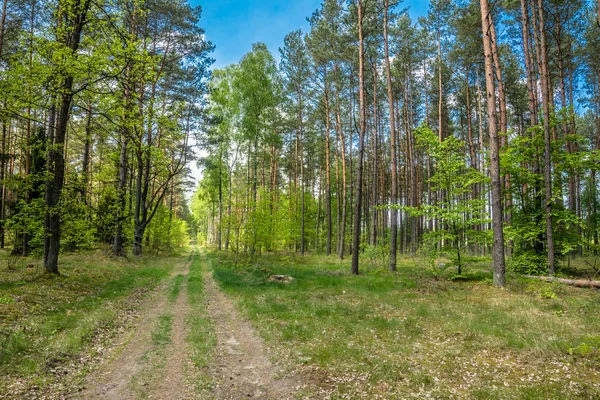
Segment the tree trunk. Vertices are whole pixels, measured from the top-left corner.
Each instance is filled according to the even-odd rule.
[[[390,129],[390,144],[391,166],[391,206],[392,204],[390,219],[390,254],[389,267],[390,271],[397,271],[397,237],[398,211],[395,207],[398,200],[397,171],[396,148],[396,134],[394,102],[392,86],[391,69],[389,57],[388,26],[388,20],[389,0],[385,0],[384,11],[384,57],[386,73],[388,105],[389,109]]]
[[[218,192],[219,200],[218,216],[217,237],[217,242],[218,250],[221,251],[222,249],[222,228],[223,206],[223,191],[222,174],[223,174],[222,170],[222,166],[223,160],[222,161],[222,155],[220,156],[219,171],[219,185]],[[174,187],[174,185],[171,186]]]
[[[441,35],[439,27],[438,32],[437,38],[438,44],[438,92],[439,96],[438,101],[438,131],[439,141],[442,142],[444,137],[443,134],[443,119],[442,115],[443,107],[443,103],[442,99],[443,95],[442,72],[442,58],[441,39]]]
[[[327,256],[331,254],[332,240],[332,226],[331,203],[331,179],[330,156],[330,124],[329,95],[327,83],[327,74],[325,69],[324,76],[325,112],[326,121],[325,132],[325,160],[326,182],[326,209],[327,231],[326,252]]]
[[[301,94],[301,89],[302,88],[298,87],[299,103],[299,119],[300,141],[300,174],[301,196],[301,255],[304,256],[305,254],[305,188],[304,165],[304,153],[303,138],[304,134],[303,125],[303,115],[302,108],[303,106]]]
[[[341,224],[339,236],[339,243],[338,254],[341,261],[344,258],[345,248],[345,241],[347,221],[347,174],[346,157],[345,138],[344,136],[339,103],[339,97],[338,95],[336,109],[336,117],[340,148],[340,155],[342,166],[342,172],[341,170],[342,179]]]
[[[359,50],[359,97],[360,119],[360,126],[358,146],[356,197],[356,202],[354,212],[354,226],[353,237],[352,260],[351,273],[357,275],[359,272],[359,258],[361,230],[363,179],[364,138],[366,129],[365,102],[364,67],[364,49],[363,26],[363,5],[362,0],[358,0],[358,28]]]
[[[549,282],[556,282],[582,288],[593,288],[600,289],[600,281],[596,280],[567,279],[550,277],[542,276],[537,276],[525,275],[526,278],[535,279],[544,281]]]
[[[491,26],[494,22],[488,17],[490,12],[489,7],[488,0],[480,0],[482,19],[483,43],[484,47],[486,78],[486,88],[488,109],[490,145],[490,170],[492,186],[492,213],[493,235],[493,281],[496,286],[504,286],[505,280],[504,239],[503,232],[503,218],[501,184],[499,154],[499,141],[497,129],[496,112],[496,105],[493,64],[493,59],[491,43]]]
[[[137,256],[141,256],[142,254],[142,244],[145,231],[145,226],[141,224],[135,224],[134,227],[134,231],[133,246],[132,250],[133,254]]]
[[[372,174],[371,185],[372,199],[370,209],[371,207],[371,219],[370,224],[371,228],[370,235],[370,242],[373,246],[377,245],[377,189],[378,188],[377,181],[377,162],[379,157],[378,153],[377,112],[377,66],[374,62],[373,67],[373,113],[372,146],[371,144],[372,152]]]
[[[65,169],[64,146],[70,114],[72,106],[74,77],[67,72],[63,74],[59,97],[60,103],[56,127],[53,140],[49,140],[48,163],[48,170],[50,177],[46,182],[46,191],[45,200],[46,206],[45,221],[44,264],[46,272],[58,274],[58,259],[60,244],[61,214],[58,205],[63,186]],[[62,27],[60,35],[57,40],[69,48],[73,55],[77,54],[84,25],[87,21],[87,14],[90,4],[90,0],[77,1],[73,4],[65,5],[59,2],[58,10],[67,9],[59,12],[66,12],[66,26]]]
[[[529,13],[527,7],[526,0],[520,0],[521,5],[522,27],[522,37],[524,52],[524,57],[526,69],[529,111],[530,113],[530,125],[533,126],[537,124],[537,110],[535,86],[535,82],[531,57],[531,53],[529,47],[530,36],[529,19]]]
[[[5,245],[4,235],[5,231],[4,227],[5,219],[5,210],[6,184],[5,179],[6,163],[8,156],[6,147],[7,133],[7,118],[3,116],[2,121],[2,140],[0,158],[0,182],[1,186],[0,201],[0,248],[4,249]]]
[[[549,89],[550,85],[549,81],[550,77],[548,69],[545,29],[544,14],[542,0],[538,0],[539,31],[540,43],[540,59],[542,99],[544,118],[544,166],[545,200],[546,232],[546,239],[547,245],[549,274],[553,275],[555,271],[555,262],[552,211],[552,192],[551,149],[550,123],[551,113],[551,95]]]
[[[118,206],[116,218],[115,234],[113,241],[112,252],[114,256],[121,256],[125,255],[123,248],[123,224],[125,220],[126,210],[126,188],[128,179],[127,175],[128,167],[127,163],[128,141],[129,140],[127,128],[125,126],[121,128],[120,141],[121,146],[119,163],[119,179],[117,188]],[[127,125],[127,119],[130,118],[129,112],[131,107],[129,84],[125,85],[124,98],[125,110],[123,114],[123,123]],[[129,83],[131,68],[127,67],[125,75],[125,81]]]
[[[7,8],[8,0],[3,0],[2,7],[2,9],[0,19],[0,58],[2,57],[3,53],[4,35],[6,27]]]
[[[84,153],[83,157],[82,166],[83,183],[81,191],[82,195],[82,200],[84,204],[88,204],[87,193],[88,186],[90,181],[89,170],[91,154],[91,136],[92,106],[90,102],[87,114],[85,132]]]

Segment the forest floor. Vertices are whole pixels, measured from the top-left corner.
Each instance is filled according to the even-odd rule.
[[[359,276],[349,275],[349,262],[323,256],[264,255],[242,267],[230,253],[196,252],[186,256],[116,260],[99,254],[64,256],[61,277],[48,277],[36,269],[18,268],[14,271],[0,271],[0,399],[345,399],[426,399],[575,399],[600,398],[600,292],[509,276],[509,284],[503,290],[491,286],[487,260],[470,267],[458,281],[451,270],[434,273],[408,258],[400,260],[398,273],[392,274],[379,265],[364,266]],[[273,275],[290,276],[289,280],[273,280]]]
[[[283,370],[248,320],[242,317],[231,301],[217,286],[200,255],[196,252],[189,257],[172,257],[170,266],[160,264],[166,260],[158,259],[158,272],[152,281],[138,279],[149,260],[137,265],[119,266],[134,269],[135,282],[122,290],[117,301],[105,299],[95,302],[94,306],[84,308],[80,303],[100,295],[114,285],[91,276],[81,277],[88,273],[88,268],[70,268],[68,261],[60,277],[48,277],[24,270],[20,273],[32,275],[3,283],[8,290],[2,298],[11,299],[19,298],[18,302],[6,300],[10,305],[34,302],[29,297],[34,292],[40,305],[54,299],[55,309],[45,309],[30,321],[25,312],[18,314],[14,308],[5,308],[12,317],[12,323],[3,325],[2,356],[5,364],[0,367],[0,399],[79,399],[83,400],[186,399],[234,399],[247,398],[283,400],[303,397],[307,386],[291,371]],[[99,285],[96,290],[82,293],[76,299],[74,291],[84,288],[73,284],[76,279]],[[103,310],[112,308],[112,312],[98,325],[83,327]],[[60,297],[43,298],[43,292],[59,292],[66,282],[74,286]],[[78,314],[69,329],[63,326],[65,316]],[[49,333],[46,327],[53,318],[57,320],[45,341],[42,332]],[[50,342],[62,342],[60,335],[68,336],[67,343],[58,345]],[[28,323],[35,329],[36,334],[26,334]],[[75,257],[73,264],[83,263],[84,259]],[[143,291],[138,285],[146,285]]]
[[[492,286],[489,259],[472,263],[459,278],[451,268],[436,273],[420,265],[417,259],[401,258],[397,273],[391,273],[380,263],[363,262],[360,276],[351,276],[349,262],[326,256],[262,255],[247,266],[230,254],[214,252],[207,255],[216,281],[257,329],[267,344],[288,369],[309,380],[315,390],[310,398],[348,399],[600,399],[600,291],[537,281],[509,274],[507,287],[500,289]],[[273,281],[272,275],[291,275],[292,281]]]

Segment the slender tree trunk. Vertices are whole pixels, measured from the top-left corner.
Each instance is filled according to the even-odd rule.
[[[364,68],[364,49],[363,26],[363,4],[362,0],[358,0],[358,28],[359,50],[359,97],[360,119],[360,126],[358,146],[356,197],[354,216],[353,246],[352,251],[352,262],[351,273],[357,275],[359,272],[359,258],[361,230],[363,179],[364,140],[366,128],[365,101]]]
[[[438,32],[437,39],[438,43],[438,92],[439,96],[438,101],[438,131],[439,141],[442,142],[444,138],[443,131],[443,118],[442,114],[443,108],[443,94],[442,71],[442,58],[441,39],[441,35],[439,27]]]
[[[1,58],[3,54],[4,36],[6,28],[6,24],[7,10],[8,0],[3,0],[2,5],[2,9],[0,17],[0,58]]]
[[[228,194],[227,217],[227,224],[225,240],[225,251],[228,251],[230,242],[230,236],[232,212],[232,168],[229,168]]]
[[[493,278],[494,284],[498,286],[504,286],[505,280],[504,239],[503,232],[503,218],[501,185],[499,151],[499,141],[496,122],[496,105],[493,64],[493,59],[491,41],[491,26],[493,22],[489,16],[490,11],[489,8],[488,0],[480,0],[482,19],[483,43],[484,47],[486,78],[486,91],[487,95],[490,141],[490,171],[492,183],[492,211],[493,237],[493,267],[494,271]]]
[[[424,92],[425,114],[425,123],[429,128],[429,102],[428,95],[427,74],[427,59],[423,60],[423,76]]]
[[[372,152],[372,175],[371,190],[372,194],[371,215],[371,224],[370,241],[373,246],[377,246],[377,191],[378,187],[377,182],[377,162],[379,157],[378,152],[378,136],[377,131],[378,127],[377,118],[377,66],[374,62],[373,67],[373,113],[372,146],[371,144]]]
[[[542,0],[537,1],[538,8],[540,48],[540,60],[542,97],[542,101],[544,116],[544,162],[545,204],[546,226],[546,241],[547,245],[549,274],[553,275],[555,271],[555,262],[552,211],[552,198],[551,143],[550,128],[551,109],[550,86],[549,81],[550,77],[548,69],[547,54],[545,34],[545,26],[543,5]]]
[[[88,204],[87,193],[88,186],[90,181],[89,170],[91,154],[91,136],[92,106],[90,102],[87,114],[85,132],[84,152],[82,164],[82,168],[83,182],[81,190],[82,194],[82,199],[84,204]]]
[[[528,12],[526,0],[520,0],[521,5],[522,27],[522,37],[527,80],[528,101],[530,116],[530,125],[533,126],[537,124],[537,110],[535,88],[535,83],[532,63],[531,60],[531,53],[529,47],[530,38],[529,17],[529,12]]]
[[[471,168],[477,170],[477,163],[475,145],[474,146],[472,127],[472,114],[470,96],[469,70],[467,66],[465,69],[465,82],[466,104],[466,113],[467,123],[468,141],[469,151]],[[474,195],[476,198],[476,189]]]
[[[391,166],[391,206],[392,204],[390,219],[390,256],[389,267],[390,271],[397,271],[397,245],[398,211],[395,207],[397,203],[398,199],[397,172],[396,147],[396,128],[394,102],[389,54],[388,29],[388,20],[389,0],[385,0],[384,9],[384,57],[386,73],[388,105],[389,109],[390,129],[390,144]]]
[[[128,146],[128,131],[125,125],[121,128],[120,141],[119,178],[117,189],[117,202],[118,206],[116,218],[115,234],[113,239],[112,252],[114,256],[121,256],[125,255],[123,248],[123,224],[125,220],[126,210],[126,189],[128,178],[127,174],[128,170],[127,160]],[[131,108],[130,91],[129,87],[131,75],[130,67],[128,67],[125,74],[126,88],[124,92],[124,104],[123,123],[128,124],[127,118],[131,118],[130,113]]]
[[[145,201],[143,196],[144,176],[144,157],[141,143],[137,143],[135,148],[137,162],[135,180],[135,194],[134,217],[134,232],[132,252],[135,256],[142,256],[142,245],[145,228],[143,215],[146,204],[142,205]]]
[[[299,119],[300,141],[300,181],[301,187],[301,255],[304,256],[305,254],[305,188],[304,165],[304,153],[303,138],[304,134],[303,119],[303,113],[302,111],[303,105],[301,93],[301,89],[302,88],[298,87],[299,103]]]
[[[5,180],[6,172],[6,162],[8,157],[6,145],[7,137],[7,118],[2,116],[2,140],[0,158],[0,182],[1,186],[0,201],[0,248],[4,249],[5,243],[4,237],[5,231],[4,227],[5,219],[5,212],[6,184]]]
[[[340,259],[344,259],[345,247],[345,241],[347,221],[347,176],[346,155],[345,138],[344,136],[339,103],[339,97],[337,98],[336,113],[336,125],[338,132],[340,147],[340,155],[342,167],[341,176],[342,174],[342,180],[341,223],[339,238],[339,243],[338,254]]]
[[[331,254],[332,240],[332,226],[331,203],[331,179],[330,156],[330,125],[329,94],[327,83],[327,74],[325,69],[324,75],[325,109],[326,124],[325,129],[325,160],[326,182],[326,208],[327,230],[326,252],[327,256]]]
[[[506,134],[508,130],[507,113],[506,99],[499,57],[498,50],[495,26],[490,9],[488,17],[489,20],[492,55],[497,85],[498,97],[498,102],[500,114],[500,135],[501,133],[500,142],[500,146],[506,146],[507,142],[507,138]]]
[[[222,250],[222,234],[223,200],[223,190],[222,167],[223,159],[222,161],[222,155],[220,156],[219,173],[219,178],[218,199],[219,203],[218,214],[217,239],[217,244],[219,252]]]

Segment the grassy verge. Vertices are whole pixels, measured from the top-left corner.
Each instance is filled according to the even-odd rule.
[[[195,369],[194,378],[196,392],[207,394],[213,384],[208,369],[209,364],[212,359],[213,351],[216,343],[216,339],[206,307],[206,301],[204,291],[204,284],[202,276],[203,263],[205,263],[199,254],[194,254],[189,273],[187,286],[190,309],[190,313],[186,321],[189,327],[189,334],[186,340],[190,349],[191,359]]]
[[[31,387],[41,390],[61,376],[70,373],[69,368],[102,349],[102,342],[121,328],[127,321],[126,315],[130,314],[144,294],[167,276],[175,263],[184,260],[169,258],[113,259],[104,256],[99,252],[76,255],[61,255],[61,276],[49,276],[36,269],[18,269],[14,271],[0,270],[0,387],[0,392],[21,391]],[[87,348],[94,341],[94,348]]]
[[[331,392],[332,398],[390,398],[567,399],[596,398],[600,396],[600,295],[598,291],[561,286],[513,278],[504,290],[490,286],[491,274],[485,269],[473,269],[466,281],[435,280],[432,272],[418,267],[410,260],[403,260],[396,275],[380,269],[371,269],[358,276],[348,275],[349,265],[333,258],[310,256],[304,258],[266,255],[250,268],[234,267],[230,257],[223,253],[210,253],[209,258],[216,279],[227,293],[234,296],[271,346],[276,348],[320,386]],[[275,274],[291,275],[294,279],[292,283],[270,282],[268,277]]]

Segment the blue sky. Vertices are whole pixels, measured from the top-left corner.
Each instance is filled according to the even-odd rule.
[[[203,11],[200,26],[205,29],[207,38],[217,46],[213,56],[215,60],[214,68],[220,68],[232,63],[238,62],[244,54],[251,50],[252,44],[256,42],[264,42],[275,57],[279,58],[278,48],[283,45],[283,39],[287,33],[299,29],[308,31],[308,23],[306,19],[321,5],[321,0],[213,0],[191,0],[191,5],[202,5]],[[429,3],[427,0],[405,0],[400,7],[410,7],[410,14],[414,18],[425,14]]]

